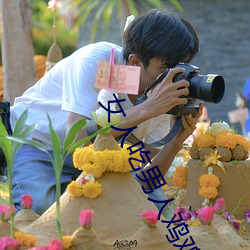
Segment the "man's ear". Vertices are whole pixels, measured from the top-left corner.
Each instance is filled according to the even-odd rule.
[[[130,54],[128,60],[129,58],[129,64],[133,66],[140,66],[140,62],[141,62],[139,58],[138,59],[137,55],[133,54]]]

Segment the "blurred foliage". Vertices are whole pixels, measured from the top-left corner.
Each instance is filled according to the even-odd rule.
[[[47,55],[49,49],[53,42],[53,11],[48,8],[48,1],[42,0],[37,1],[32,1],[32,5],[33,13],[32,17],[33,27],[33,42],[35,54]],[[76,26],[69,30],[66,26],[65,22],[61,16],[60,17],[57,12],[56,25],[56,39],[57,43],[61,49],[64,57],[70,54],[75,51],[78,45],[78,40],[79,28]]]
[[[95,42],[95,36],[98,30],[99,30],[99,26],[102,26],[102,39],[106,39],[107,32],[110,28],[111,22],[114,12],[120,19],[124,10],[125,5],[130,15],[138,16],[140,10],[146,10],[154,8],[162,9],[166,9],[166,4],[161,0],[68,0],[72,8],[77,9],[76,17],[77,16],[75,25],[79,26],[84,23],[88,18],[92,19],[92,26],[90,42]],[[168,0],[170,4],[174,7],[179,11],[184,11],[182,6],[178,0]]]
[[[33,32],[33,39],[34,53],[38,55],[47,55],[49,49],[53,42],[53,13],[48,7],[48,0],[37,0],[32,2],[32,7],[33,13],[32,17],[33,27],[32,34]],[[69,30],[66,26],[65,22],[61,16],[57,15],[56,31],[57,33],[57,42],[63,53],[63,57],[67,56],[76,50],[78,46],[79,27],[75,26]],[[0,65],[2,65],[2,44],[0,39]],[[2,30],[0,30],[0,38],[2,37]]]

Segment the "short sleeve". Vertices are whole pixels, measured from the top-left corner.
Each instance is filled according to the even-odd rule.
[[[65,66],[63,78],[62,99],[62,110],[68,111],[83,115],[90,118],[92,117],[92,111],[96,110],[98,106],[97,98],[99,90],[94,87],[98,62],[97,60],[93,60],[90,58],[83,58],[73,61],[69,61]]]

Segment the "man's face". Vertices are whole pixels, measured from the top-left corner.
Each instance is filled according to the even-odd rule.
[[[140,92],[144,90],[146,87],[147,86],[154,82],[158,76],[166,70],[166,66],[163,63],[161,59],[157,58],[152,58],[149,63],[148,67],[145,69],[142,63],[140,63],[141,69],[140,83],[140,87],[139,88]]]

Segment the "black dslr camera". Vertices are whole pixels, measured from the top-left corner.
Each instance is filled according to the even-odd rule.
[[[188,98],[188,103],[184,105],[177,105],[167,113],[170,114],[181,116],[189,114],[197,114],[198,110],[198,106],[194,104],[196,99],[204,100],[204,101],[212,103],[219,103],[224,95],[225,87],[225,83],[223,77],[217,74],[199,75],[200,69],[193,65],[185,63],[179,63],[174,67],[180,67],[185,69],[185,72],[176,74],[173,79],[173,82],[176,82],[182,79],[186,79],[190,83],[189,90],[189,95],[184,98]],[[148,91],[152,89],[156,85],[162,81],[166,76],[169,71],[168,69],[162,73],[156,80],[156,81],[146,88],[142,96],[141,96],[136,99],[135,106],[143,102],[147,99],[147,95]]]

